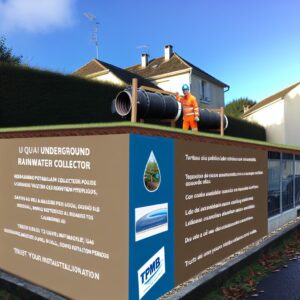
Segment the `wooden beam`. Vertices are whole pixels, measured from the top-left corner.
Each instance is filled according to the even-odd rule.
[[[140,89],[142,89],[146,91],[155,92],[168,95],[172,95],[177,96],[177,93],[172,92],[168,91],[166,91],[154,88],[145,86],[141,86]],[[166,122],[170,123],[171,127],[175,128],[176,127],[176,123],[175,119],[167,119],[163,120],[159,120],[162,122]]]
[[[206,109],[209,111],[215,112],[219,112],[220,114],[221,110],[222,109],[216,108],[218,109]]]
[[[131,122],[137,122],[137,96],[138,82],[136,78],[135,77],[132,81],[132,97],[131,110],[132,108],[131,117]],[[208,111],[216,112],[220,113],[220,119],[221,117],[220,124],[220,128],[218,131],[220,132],[221,136],[224,136],[224,107],[219,108],[221,109],[208,109]],[[146,91],[155,92],[163,94],[172,95],[176,96],[178,94],[176,93],[162,90],[150,87],[145,86],[141,86],[140,89],[142,89]],[[169,120],[160,120],[163,122],[169,122],[171,123],[171,127],[175,127],[175,120],[167,119]],[[143,118],[142,120],[141,118],[140,122],[144,122]]]
[[[170,123],[170,126],[174,128],[176,127],[176,120],[174,119],[161,119],[160,122],[165,123]]]
[[[221,120],[220,125],[221,129],[220,127],[220,132],[221,136],[224,136],[224,107],[221,107],[220,110],[220,116]]]
[[[145,86],[141,86],[140,89],[141,89],[152,92],[157,92],[163,94],[173,95],[176,96],[176,93],[168,91],[166,91],[150,87]]]
[[[224,107],[222,107],[218,109],[207,109],[207,110],[212,112],[216,112],[220,114],[220,128],[218,129],[212,130],[214,129],[209,129],[212,131],[216,131],[220,132],[220,135],[223,136],[224,136]]]
[[[136,123],[137,119],[137,94],[138,82],[137,78],[133,78],[132,83],[132,88],[131,111],[131,122]]]

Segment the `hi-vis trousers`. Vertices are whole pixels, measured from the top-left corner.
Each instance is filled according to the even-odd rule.
[[[183,123],[183,130],[189,130],[190,127],[193,131],[198,131],[198,129],[197,122],[196,122],[194,117],[190,117],[188,118],[184,118]]]

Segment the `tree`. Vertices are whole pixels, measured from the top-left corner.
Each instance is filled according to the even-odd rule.
[[[15,64],[21,64],[22,58],[22,56],[17,56],[12,54],[12,49],[8,48],[6,45],[6,40],[4,37],[0,37],[0,63],[4,63]]]
[[[225,106],[225,110],[224,110],[226,115],[238,118],[242,117],[241,116],[244,112],[244,107],[246,106],[250,107],[256,104],[256,102],[246,97],[240,97],[242,98],[235,99],[231,102]]]

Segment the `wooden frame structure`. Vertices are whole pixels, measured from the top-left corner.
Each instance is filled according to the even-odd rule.
[[[133,78],[132,83],[132,97],[131,110],[132,108],[131,115],[131,122],[135,123],[138,121],[137,118],[137,100],[138,92],[137,94],[138,86],[138,82],[137,78]],[[220,129],[216,130],[219,131],[221,136],[224,136],[224,107],[222,107],[218,109],[206,109],[209,111],[216,112],[220,114]],[[176,96],[176,93],[162,90],[145,86],[141,86],[140,89],[142,89],[146,91],[155,92],[162,93],[160,94],[172,95]],[[169,122],[171,123],[171,127],[175,127],[176,120],[172,119],[173,120],[161,120],[164,122]],[[144,120],[140,118],[139,122],[144,122]]]

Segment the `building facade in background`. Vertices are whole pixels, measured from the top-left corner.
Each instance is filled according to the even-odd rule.
[[[267,141],[272,143],[293,145],[296,146],[300,146],[300,138],[299,134],[300,128],[299,116],[300,106],[300,82],[299,82],[259,102],[243,114],[243,119],[260,124],[266,129]]]
[[[173,52],[173,45],[166,45],[164,48],[164,56],[150,60],[148,54],[142,54],[141,59],[141,63],[127,68],[126,70],[139,75],[151,81],[164,90],[182,93],[181,88],[184,83],[190,85],[191,93],[195,96],[202,107],[213,108],[218,108],[222,106],[224,107],[224,92],[229,91],[229,86],[182,58],[177,53]]]
[[[150,60],[148,54],[142,54],[140,64],[123,69],[117,67],[108,63],[94,59],[71,74],[104,82],[108,82],[119,85],[131,85],[132,78],[137,78],[140,86],[145,86],[152,87],[169,91],[182,93],[181,87],[184,83],[190,85],[191,92],[197,99],[201,107],[214,108],[224,107],[224,92],[229,91],[229,86],[185,60],[177,54],[173,52],[173,47],[167,44],[164,49],[164,56]]]

